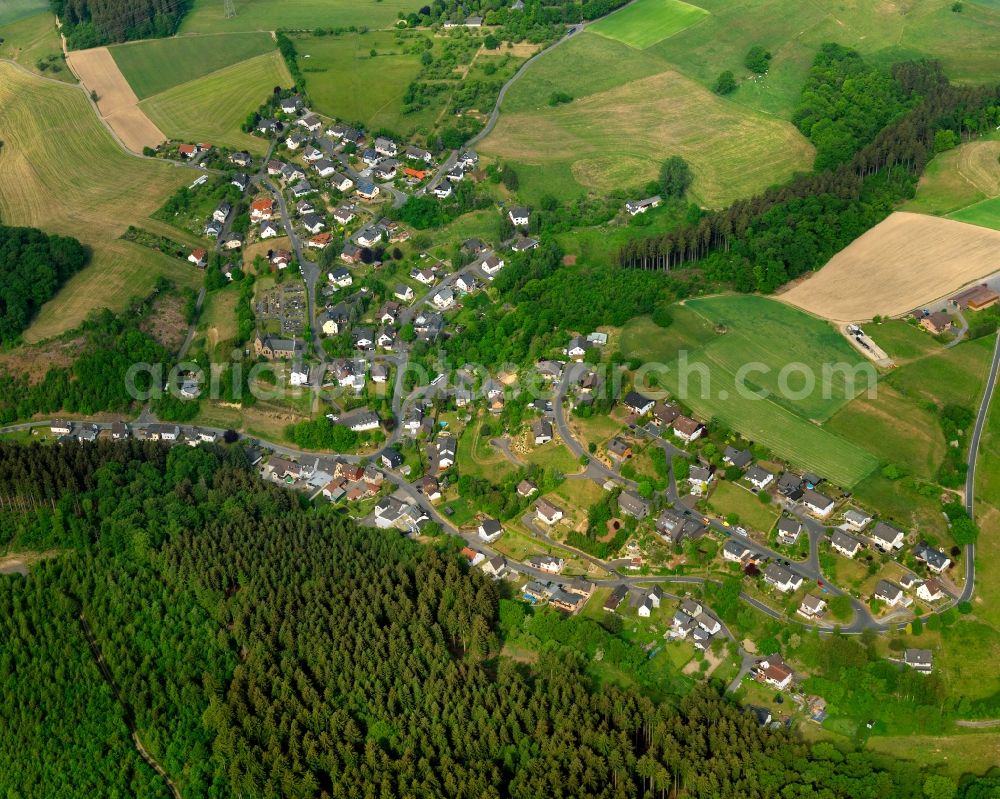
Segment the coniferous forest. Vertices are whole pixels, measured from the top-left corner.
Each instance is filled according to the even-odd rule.
[[[62,21],[70,48],[82,49],[103,44],[146,38],[169,36],[175,33],[182,19],[191,6],[190,0],[50,0],[51,9]]]
[[[240,449],[173,448],[145,441],[62,447],[0,444],[0,539],[15,548],[57,551],[24,576],[0,577],[0,714],[0,792],[6,796],[169,797],[172,785],[185,799],[238,797],[780,797],[886,799],[923,796],[924,775],[910,763],[880,762],[864,752],[842,753],[829,744],[807,744],[788,732],[764,730],[752,716],[705,685],[654,702],[632,691],[590,682],[577,651],[552,643],[531,666],[502,657],[497,588],[446,546],[425,548],[390,531],[366,530],[331,512],[303,507],[299,496],[260,482]],[[990,780],[963,784],[961,797],[995,796]],[[166,772],[160,776],[132,744],[132,728],[151,760]]]

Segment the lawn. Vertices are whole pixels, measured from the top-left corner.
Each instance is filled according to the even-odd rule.
[[[320,37],[301,35],[295,37],[295,45],[300,54],[299,62],[305,73],[307,89],[316,110],[333,117],[361,123],[370,129],[385,128],[396,131],[407,129],[419,121],[427,121],[426,116],[412,117],[402,115],[402,99],[407,88],[422,69],[418,53],[405,52],[405,43],[398,42],[390,32],[346,32],[340,35]],[[378,55],[370,55],[373,48]]]
[[[553,441],[539,446],[534,447],[522,456],[527,462],[558,471],[565,475],[578,473],[582,468],[579,462],[566,447]]]
[[[756,495],[745,489],[728,481],[719,481],[710,496],[709,504],[719,515],[724,517],[730,513],[736,513],[739,517],[739,523],[749,529],[769,533],[779,515],[775,506],[763,504]]]
[[[948,214],[948,218],[1000,231],[1000,196],[983,200],[953,213]]]
[[[201,281],[200,273],[167,256],[118,238],[130,223],[142,226],[144,219],[161,204],[174,189],[190,181],[190,174],[173,166],[127,155],[99,122],[81,91],[35,78],[8,64],[0,64],[0,139],[6,142],[0,153],[0,217],[8,224],[37,226],[47,231],[75,236],[94,250],[91,265],[73,277],[44,308],[24,336],[30,342],[59,334],[79,324],[90,312],[101,307],[123,309],[130,298],[147,293],[161,274],[192,287]]]
[[[591,31],[639,49],[643,49],[671,36],[699,22],[707,13],[704,9],[678,0],[635,0],[637,1],[600,20],[588,29]]]
[[[185,17],[181,27],[181,33],[195,32],[208,33],[286,29],[297,30],[312,30],[318,27],[333,27],[364,26],[371,28],[389,27],[395,24],[398,12],[409,13],[418,10],[419,6],[404,0],[291,0],[235,0],[236,17],[225,19],[223,4],[214,0],[195,0],[192,10]]]
[[[981,139],[962,144],[958,147],[935,156],[927,166],[919,181],[915,197],[903,205],[901,210],[940,215],[952,214],[986,199],[1000,195],[1000,164],[997,159],[1000,154],[1000,139]]]
[[[921,328],[902,320],[888,320],[877,325],[868,324],[863,327],[865,331],[894,361],[899,366],[910,360],[941,351],[943,345]]]
[[[173,87],[196,79],[275,49],[275,42],[267,32],[221,35],[176,37],[123,44],[108,48],[118,67],[140,100],[145,99]]]
[[[200,140],[259,153],[266,152],[267,142],[263,139],[243,133],[240,127],[248,115],[259,107],[276,85],[290,86],[293,82],[281,56],[275,51],[212,73],[207,76],[174,87],[141,102],[140,107],[154,123],[171,139]]]
[[[978,400],[991,358],[994,338],[988,337],[974,341],[962,343],[955,347],[899,367],[885,376],[885,381],[903,395],[916,402],[931,402],[938,405],[955,404],[974,410],[978,407]]]
[[[694,178],[690,197],[703,205],[717,207],[789,178],[796,171],[810,167],[814,148],[789,123],[744,109],[719,97],[671,67],[665,59],[586,31],[540,60],[510,89],[495,131],[480,144],[481,151],[520,166],[521,193],[529,202],[547,192],[566,199],[591,191],[640,187],[657,176],[663,159],[678,154],[690,163]],[[548,105],[548,97],[556,90],[569,93],[576,99],[555,109]]]
[[[0,25],[6,25],[9,23],[44,12],[49,11],[49,3],[45,0],[5,0],[0,5]],[[50,15],[49,21],[53,21]]]
[[[72,83],[76,81],[66,64],[62,52],[59,38],[52,15],[47,13],[39,13],[7,23],[0,23],[0,58],[9,59],[38,74]],[[44,70],[39,69],[38,63],[44,63],[50,65]]]

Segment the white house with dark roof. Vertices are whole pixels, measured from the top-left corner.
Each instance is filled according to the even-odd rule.
[[[848,558],[854,558],[862,547],[862,542],[856,538],[844,532],[837,530],[831,535],[831,547],[836,551]]]
[[[524,227],[528,226],[530,219],[530,212],[528,208],[519,206],[516,206],[509,209],[508,216],[512,224],[516,227]]]
[[[778,590],[783,593],[790,593],[799,589],[803,582],[803,578],[787,569],[772,561],[765,569],[763,573],[764,581]]]
[[[870,534],[874,544],[879,548],[886,551],[898,550],[902,548],[905,536],[904,532],[897,528],[883,521],[879,521]]]
[[[760,491],[765,489],[775,480],[775,475],[758,465],[754,465],[747,470],[746,474],[746,478],[756,490]]]
[[[807,489],[802,492],[801,502],[811,513],[821,518],[825,518],[832,512],[835,503],[831,498],[812,489]]]

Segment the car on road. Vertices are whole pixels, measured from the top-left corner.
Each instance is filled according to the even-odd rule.
[[[735,532],[742,536],[748,536],[748,533],[746,529],[741,526],[735,528]]]

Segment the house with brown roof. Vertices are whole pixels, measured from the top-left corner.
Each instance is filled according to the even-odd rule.
[[[926,330],[935,335],[941,334],[950,329],[953,323],[950,315],[945,312],[935,312],[920,319],[919,324]]]
[[[779,690],[783,690],[790,686],[793,678],[793,672],[778,653],[759,660],[756,665],[756,677],[759,681],[772,686]]]
[[[564,517],[564,513],[563,509],[543,497],[535,504],[536,518],[540,521],[550,526],[557,523]]]
[[[699,422],[684,415],[680,415],[673,420],[672,426],[673,434],[687,443],[694,441],[702,435],[703,427]]]

